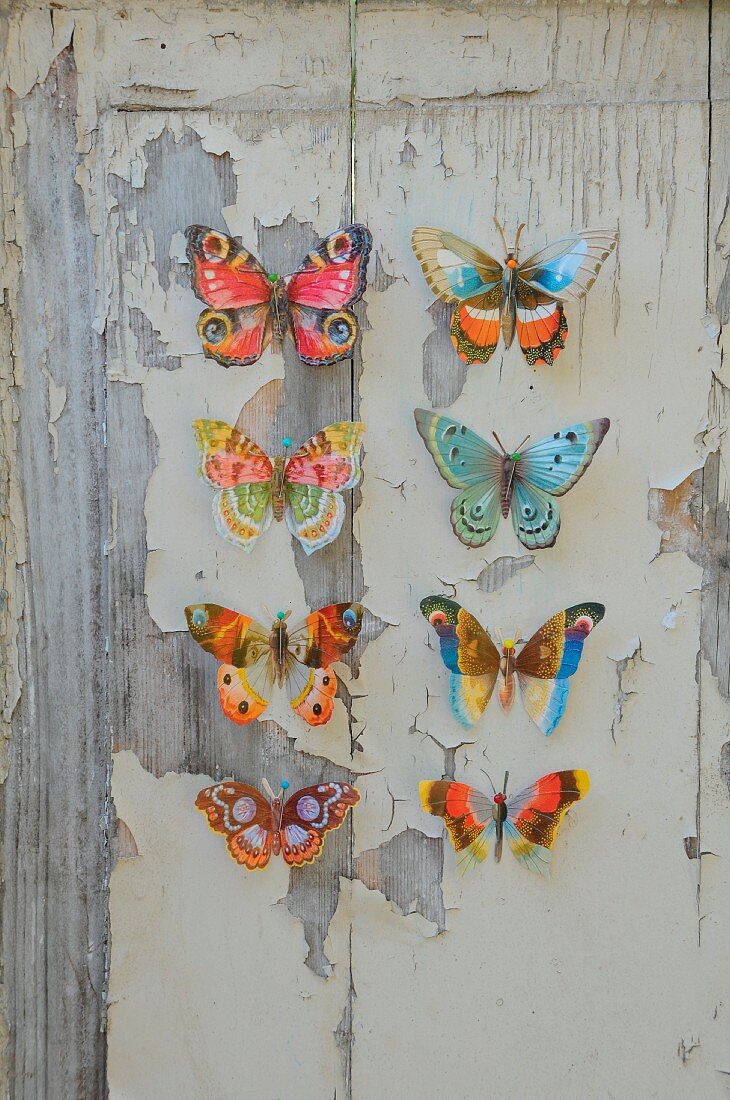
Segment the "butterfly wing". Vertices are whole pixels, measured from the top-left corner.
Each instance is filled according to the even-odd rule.
[[[571,425],[537,442],[523,451],[515,467],[515,481],[529,483],[557,497],[566,494],[586,471],[610,426],[609,418],[602,418],[597,420]]]
[[[287,864],[295,866],[312,863],[315,858],[321,854],[326,833],[340,827],[350,809],[360,800],[360,794],[353,786],[344,783],[328,782],[303,788],[295,792],[284,804],[280,830],[281,852]]]
[[[484,545],[495,533],[499,520],[502,459],[499,453],[475,432],[462,423],[423,409],[415,409],[414,414],[417,428],[441,475],[450,486],[464,490],[454,500],[451,507],[451,522],[455,533],[462,543],[471,547]]]
[[[225,837],[228,850],[232,858],[249,870],[262,869],[268,864],[272,849],[273,823],[271,806],[268,800],[254,787],[230,780],[200,790],[195,802],[196,808],[206,814],[210,828]]]
[[[366,286],[367,263],[373,239],[365,225],[355,224],[335,232],[322,240],[287,280],[287,294],[290,308],[293,336],[297,351],[303,362],[313,365],[323,365],[335,362],[350,355],[356,341],[358,329],[356,317],[349,307],[361,298]]]
[[[543,549],[554,545],[560,529],[560,513],[558,504],[551,494],[533,484],[515,477],[511,506],[513,528],[518,539],[527,549]]]
[[[246,724],[261,716],[269,703],[273,679],[270,656],[269,631],[251,618],[215,604],[189,605],[185,610],[189,631],[201,647],[221,661],[217,678],[221,708],[228,718],[238,724]]]
[[[489,852],[489,841],[496,829],[491,810],[491,801],[488,796],[468,785],[447,780],[436,781],[424,781],[419,784],[422,807],[426,812],[443,818],[457,854],[457,873],[460,875],[486,858]]]
[[[610,229],[595,229],[572,233],[535,253],[520,264],[518,270],[520,279],[531,284],[534,289],[558,301],[577,301],[584,297],[595,282],[603,263],[614,249],[617,242],[617,231]]]
[[[416,227],[412,232],[412,247],[430,287],[436,296],[446,303],[460,304],[466,300],[479,298],[501,283],[503,268],[497,260],[468,242],[447,231],[429,227]]]
[[[508,843],[515,857],[529,869],[548,877],[553,845],[565,814],[571,805],[585,796],[590,786],[589,773],[579,770],[566,770],[545,775],[506,802],[507,816],[504,827]]]
[[[460,358],[469,364],[477,361],[486,362],[491,356],[498,342],[500,329],[499,313],[502,294],[501,287],[503,268],[497,260],[468,242],[446,231],[427,227],[418,227],[412,231],[412,246],[429,286],[442,301],[457,305],[451,324],[451,339]]]
[[[187,252],[192,270],[192,286],[197,297],[209,307],[201,313],[198,322],[198,330],[205,356],[216,359],[225,366],[250,364],[258,360],[271,338],[270,307],[272,285],[265,270],[256,257],[233,238],[200,225],[194,225],[186,228]]]
[[[364,609],[360,604],[341,603],[330,605],[310,614],[302,625],[289,634],[286,662],[286,678],[292,709],[310,725],[325,724],[332,716],[337,685],[337,678],[331,666],[349,651],[355,643],[361,628]]]
[[[192,422],[199,454],[198,476],[209,485],[220,490],[213,498],[212,509],[217,530],[222,537],[248,551],[252,549],[256,539],[270,524],[272,516],[272,481],[273,467],[269,458],[257,444],[230,425],[220,420],[199,419]]]
[[[491,357],[498,343],[500,334],[500,309],[502,297],[502,289],[499,283],[485,294],[469,300],[455,310],[450,330],[451,339],[459,358],[469,365],[478,362],[487,362]]]
[[[474,617],[457,603],[442,596],[432,595],[421,600],[420,610],[434,628],[439,638],[442,660],[451,673],[450,702],[454,715],[463,726],[468,727],[474,724],[486,708],[494,688],[500,665],[500,655],[492,640]]]
[[[599,603],[586,602],[568,608],[555,614],[530,638],[515,660],[515,669],[519,682],[523,703],[528,714],[545,735],[550,735],[555,730],[565,711],[570,686],[569,681],[579,666],[586,637],[602,619],[605,613],[605,606]]]
[[[290,531],[300,542],[306,553],[310,554],[332,542],[339,535],[345,515],[345,505],[340,493],[357,485],[361,477],[360,454],[364,425],[360,423],[342,422],[324,428],[300,447],[289,460],[285,469],[285,488],[287,500],[286,520]]]
[[[515,329],[519,345],[529,365],[553,365],[565,344],[568,333],[568,327],[562,304],[523,280],[518,278],[515,296],[516,301],[515,322]]]

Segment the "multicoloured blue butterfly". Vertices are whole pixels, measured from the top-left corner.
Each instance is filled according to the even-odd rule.
[[[585,472],[610,426],[610,419],[604,418],[569,426],[523,450],[506,451],[495,434],[501,453],[463,423],[423,409],[415,409],[414,414],[417,427],[443,478],[450,486],[463,490],[454,498],[451,508],[451,522],[455,534],[465,546],[482,547],[495,535],[501,514],[506,519],[511,507],[514,531],[520,542],[530,550],[552,547],[556,540],[562,523],[556,498],[566,494]]]
[[[572,233],[540,250],[521,263],[518,262],[518,243],[524,224],[518,226],[514,247],[509,250],[501,224],[494,218],[506,251],[504,266],[492,256],[448,231],[427,227],[416,227],[412,234],[412,246],[430,288],[443,301],[457,306],[451,323],[451,338],[459,357],[468,364],[488,361],[496,348],[501,330],[505,346],[510,347],[516,333],[523,354],[531,366],[538,364],[552,365],[565,346],[568,330],[562,303],[582,299],[594,283],[603,263],[616,246],[617,231],[609,229],[584,230]]]
[[[475,724],[486,709],[498,678],[501,677],[498,698],[503,712],[508,712],[514,699],[516,677],[525,711],[545,735],[552,734],[565,713],[570,687],[570,680],[579,666],[586,638],[605,615],[605,605],[587,601],[557,612],[526,642],[517,635],[501,642],[501,652],[475,617],[454,601],[442,596],[432,595],[421,600],[420,610],[434,628],[439,638],[442,659],[450,673],[450,706],[457,720],[467,728]]]

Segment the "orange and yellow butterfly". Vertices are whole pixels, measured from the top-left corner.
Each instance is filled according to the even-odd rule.
[[[198,644],[221,662],[217,677],[220,705],[225,715],[236,724],[246,724],[261,717],[269,703],[274,685],[287,686],[292,709],[312,727],[329,721],[333,712],[338,680],[331,666],[352,648],[360,632],[364,609],[359,603],[331,604],[312,613],[291,632],[286,625],[290,612],[279,612],[269,629],[250,617],[215,604],[189,605],[185,610],[189,631]]]
[[[548,878],[553,845],[565,814],[571,805],[585,796],[590,786],[589,773],[579,770],[565,770],[544,775],[530,786],[510,797],[505,796],[509,772],[504,777],[503,789],[491,797],[466,784],[448,780],[420,782],[421,805],[426,812],[443,818],[457,854],[457,874],[461,875],[488,856],[490,838],[495,837],[495,860],[500,861],[504,835],[513,853],[523,866]]]
[[[318,432],[287,458],[286,451],[293,443],[288,437],[281,440],[286,452],[272,459],[252,440],[230,425],[220,420],[198,419],[193,424],[199,455],[198,476],[217,491],[213,499],[212,507],[216,528],[223,538],[247,551],[251,550],[260,534],[267,529],[273,518],[280,521],[284,518],[291,533],[309,555],[334,541],[340,532],[345,516],[345,505],[341,493],[356,486],[361,478],[360,451],[365,427],[360,422],[343,422],[332,424]]]
[[[412,233],[412,246],[429,286],[442,301],[456,306],[451,325],[451,338],[459,357],[468,364],[488,361],[496,348],[501,330],[505,346],[510,347],[516,333],[520,347],[528,363],[552,365],[565,345],[568,329],[562,303],[581,300],[592,287],[603,263],[616,246],[617,231],[609,229],[585,230],[573,233],[518,262],[518,244],[525,223],[518,226],[514,246],[509,250],[501,224],[494,219],[502,238],[506,254],[504,265],[484,251],[447,231],[428,227],[416,227]]]

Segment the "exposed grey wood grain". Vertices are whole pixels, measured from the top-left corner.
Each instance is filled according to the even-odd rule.
[[[24,242],[18,311],[21,320],[16,354],[24,380],[15,393],[21,424],[18,455],[27,523],[27,561],[21,577],[25,601],[21,640],[22,697],[14,715],[9,774],[3,798],[4,861],[3,950],[10,1037],[7,1055],[10,1096],[21,1098],[103,1097],[105,1091],[104,988],[107,925],[105,824],[108,754],[106,703],[106,562],[102,551],[107,529],[104,447],[104,345],[91,328],[94,302],[94,244],[74,175],[77,167],[75,116],[77,79],[72,52],[63,52],[44,85],[35,87],[25,103],[29,142],[16,155],[16,180],[23,203]],[[49,377],[66,391],[65,406],[55,425],[58,438],[57,462],[49,426]]]

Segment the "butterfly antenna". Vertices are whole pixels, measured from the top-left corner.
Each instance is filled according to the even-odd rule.
[[[496,226],[500,234],[503,243],[505,254],[508,255],[510,250],[509,250],[502,225],[501,225],[496,216],[493,219]]]
[[[514,247],[513,251],[516,256],[518,250],[519,242],[522,231],[526,228],[526,223],[520,223],[517,228],[516,233]]]
[[[528,442],[530,438],[530,437],[529,433],[521,442],[516,449],[516,452],[520,452],[521,448],[525,445],[524,444]]]
[[[506,771],[505,773],[503,786],[502,793],[506,795],[507,786],[509,775],[509,771]]]
[[[271,801],[275,800],[277,796],[276,796],[267,779],[264,777],[262,781],[262,787],[265,792]]]
[[[507,451],[495,431],[493,431],[492,434],[498,444],[504,455],[507,455]]]
[[[263,604],[263,609],[268,619],[268,620],[273,622],[274,618],[274,617],[267,606]]]
[[[493,794],[497,793],[493,783],[489,774],[489,773],[482,769],[488,780],[492,788]]]

